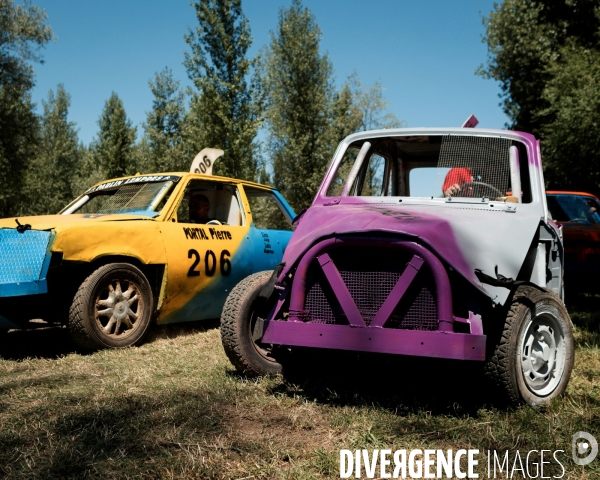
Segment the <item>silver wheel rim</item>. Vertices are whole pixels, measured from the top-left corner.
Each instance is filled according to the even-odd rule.
[[[552,393],[560,383],[564,371],[566,356],[565,333],[556,315],[550,311],[545,311],[537,314],[533,317],[529,316],[519,342],[520,361],[523,378],[529,390],[539,396],[546,396]]]
[[[130,281],[111,280],[106,287],[103,288],[97,296],[95,304],[95,320],[98,327],[106,336],[122,338],[132,333],[138,323],[138,319],[143,315],[144,306],[144,302],[137,285]],[[121,281],[126,288],[123,292],[121,285]]]

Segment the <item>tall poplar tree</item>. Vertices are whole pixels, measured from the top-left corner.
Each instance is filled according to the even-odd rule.
[[[322,34],[312,13],[298,0],[294,0],[289,8],[280,10],[277,31],[271,34],[271,41],[265,56],[263,80],[268,97],[269,150],[272,158],[273,181],[296,211],[308,206],[314,197],[332,153],[330,132],[332,100],[334,92],[331,78],[332,66],[328,56],[320,53],[319,47]]]
[[[536,0],[505,0],[497,4],[484,21],[486,32],[484,39],[488,46],[488,62],[478,70],[481,75],[499,81],[503,92],[504,110],[510,119],[512,128],[533,133],[540,138],[544,157],[545,179],[549,188],[587,190],[600,195],[600,124],[597,119],[600,114],[600,87],[600,7],[597,0],[558,0],[551,2]]]
[[[4,217],[14,214],[23,209],[23,193],[24,179],[29,160],[35,152],[38,126],[30,91],[34,84],[33,62],[41,62],[40,49],[53,38],[52,30],[46,23],[46,15],[44,11],[28,3],[21,5],[15,5],[13,0],[0,0],[0,215]]]
[[[111,96],[106,102],[98,122],[99,128],[98,138],[93,143],[92,148],[96,160],[108,178],[113,178],[135,173],[135,167],[134,145],[136,137],[136,129],[127,117],[123,103],[114,91]]]
[[[160,172],[188,170],[194,155],[187,154],[184,147],[185,107],[185,96],[179,87],[180,82],[174,79],[170,69],[167,68],[156,74],[154,79],[148,83],[154,96],[152,110],[148,112],[144,128],[145,132],[141,147],[145,158],[145,162],[143,170]]]
[[[555,61],[559,59],[561,47],[572,44],[585,48],[598,49],[598,30],[600,26],[600,8],[597,0],[556,0],[551,2],[538,0],[505,0],[500,3],[494,3],[494,8],[484,22],[486,34],[482,40],[488,45],[488,60],[486,65],[479,68],[478,73],[485,77],[499,81],[502,91],[504,110],[511,122],[510,127],[538,134],[541,123],[535,112],[550,105],[544,95],[545,86],[553,76],[549,70]]]
[[[215,166],[214,172],[218,174],[254,180],[258,173],[258,147],[256,137],[261,121],[261,96],[258,84],[251,78],[255,61],[247,58],[247,53],[252,41],[249,24],[242,11],[241,0],[198,0],[193,4],[199,24],[184,37],[192,52],[186,52],[184,64],[195,88],[192,96],[189,115],[190,125],[188,140],[196,152],[205,147],[219,148],[225,151],[224,155]]]
[[[57,212],[75,197],[75,193],[72,187],[72,182],[80,166],[81,153],[74,123],[68,120],[68,111],[70,104],[70,96],[65,90],[63,85],[59,83],[56,94],[51,90],[48,95],[47,101],[42,101],[43,107],[43,113],[40,119],[40,131],[37,150],[35,155],[32,159],[27,173],[27,192],[28,202],[26,209],[28,214],[48,214]]]

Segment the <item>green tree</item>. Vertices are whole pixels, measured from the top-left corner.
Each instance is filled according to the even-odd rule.
[[[72,181],[75,177],[75,173],[80,167],[81,154],[75,124],[68,121],[68,111],[70,104],[70,96],[65,90],[63,85],[59,84],[55,95],[53,91],[49,92],[47,101],[42,101],[43,107],[43,113],[40,120],[40,132],[36,154],[31,160],[27,173],[27,181],[28,213],[37,214],[43,214],[56,213],[70,201],[74,198],[75,194],[72,187]]]
[[[481,66],[477,72],[485,77],[499,81],[502,89],[503,107],[511,122],[512,128],[538,134],[541,119],[535,112],[548,106],[547,100],[543,93],[545,86],[552,77],[549,67],[558,59],[560,48],[570,43],[586,48],[596,49],[598,45],[597,31],[600,25],[598,13],[599,9],[597,0],[560,0],[549,2],[530,0],[507,0],[494,5],[494,9],[484,21],[486,32],[483,40],[488,46],[488,57],[487,66]]]
[[[92,147],[97,162],[107,177],[113,178],[135,173],[136,161],[134,146],[136,135],[136,129],[127,117],[123,103],[114,91],[107,101],[101,114],[98,124],[100,128],[97,139],[93,143]]]
[[[562,189],[566,188],[587,190],[600,194],[600,160],[598,140],[600,136],[599,108],[600,60],[600,7],[597,0],[562,0],[554,2],[544,2],[528,0],[506,0],[501,4],[495,4],[495,8],[485,20],[489,55],[487,68],[480,67],[480,74],[500,81],[504,98],[504,109],[511,120],[513,128],[531,132],[540,138],[544,157],[545,176],[548,186]]]
[[[170,69],[166,68],[161,72],[157,73],[154,79],[148,83],[154,96],[152,110],[148,112],[144,128],[145,132],[141,147],[146,160],[142,170],[159,172],[189,170],[190,165],[193,158],[184,150],[185,104],[185,97],[179,88],[180,82],[174,79]]]
[[[360,130],[363,129],[363,113],[356,99],[356,95],[352,91],[350,83],[346,82],[339,91],[334,93],[330,116],[331,118],[329,129],[329,134],[331,138],[329,143],[334,147],[347,136]]]
[[[360,113],[361,117],[361,124],[357,130],[367,130],[393,128],[398,128],[402,126],[404,122],[400,120],[392,113],[386,110],[390,102],[384,98],[384,88],[378,80],[371,86],[364,86],[355,72],[349,79],[353,97],[353,102]]]
[[[331,79],[332,66],[327,54],[320,54],[319,47],[322,34],[312,13],[297,0],[293,0],[291,8],[280,10],[277,31],[271,34],[271,41],[265,56],[263,80],[268,97],[269,152],[272,160],[274,185],[281,191],[296,211],[309,206],[322,179],[324,172],[333,152],[331,144],[331,113],[334,90]],[[339,100],[338,111],[351,109],[346,92]]]
[[[47,25],[45,12],[27,2],[22,5],[15,5],[13,0],[0,0],[0,216],[8,216],[23,210],[24,204],[23,190],[25,173],[30,159],[34,153],[37,137],[38,125],[30,95],[30,91],[34,84],[34,74],[32,62],[41,62],[40,49],[53,38],[52,29]]]
[[[258,84],[252,75],[256,60],[247,60],[247,53],[252,41],[248,22],[242,11],[241,0],[198,0],[194,4],[199,25],[184,37],[191,49],[191,53],[186,53],[184,65],[196,89],[191,98],[189,121],[188,141],[195,153],[206,147],[221,148],[225,153],[213,170],[217,174],[253,180],[257,178],[259,163],[256,136],[262,120],[261,92]]]
[[[561,49],[558,61],[549,68],[550,79],[543,92],[546,108],[538,112],[544,158],[545,177],[549,187],[554,188],[589,191],[600,194],[600,51],[573,46]]]

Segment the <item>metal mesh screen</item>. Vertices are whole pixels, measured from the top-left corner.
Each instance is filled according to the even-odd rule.
[[[363,248],[345,248],[332,252],[331,257],[346,285],[366,324],[369,325],[400,277],[412,255],[390,249],[372,250],[367,251]],[[394,312],[387,326],[393,328],[437,330],[437,313],[432,279],[427,269],[423,268]],[[305,306],[308,313],[306,320],[315,323],[349,324],[336,297],[316,261],[309,273]]]
[[[21,234],[14,229],[0,229],[0,284],[6,284],[22,282],[29,282],[39,280],[51,233],[46,231],[28,230]]]
[[[438,162],[438,168],[465,169],[469,170],[474,182],[483,183],[491,186],[498,190],[503,197],[510,188],[509,148],[512,143],[510,139],[501,138],[449,135],[443,137]],[[480,185],[474,188],[482,193],[463,191],[455,196],[495,196],[498,192],[493,195],[488,189]]]
[[[119,188],[115,194],[108,198],[102,207],[96,212],[102,214],[123,213],[129,211],[133,211],[146,210],[166,182],[157,182],[155,183],[149,183],[125,185]]]

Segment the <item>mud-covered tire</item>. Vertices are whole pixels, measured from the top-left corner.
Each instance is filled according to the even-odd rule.
[[[106,348],[121,348],[138,345],[142,342],[150,324],[154,307],[154,300],[150,285],[144,274],[136,266],[126,263],[115,263],[102,266],[87,277],[77,290],[69,311],[68,328],[71,337],[79,347],[89,350],[96,350]]]
[[[239,372],[249,377],[257,377],[275,374],[282,372],[282,365],[272,356],[269,346],[262,346],[253,340],[253,330],[257,317],[257,309],[258,295],[271,276],[272,271],[262,271],[249,276],[240,282],[230,293],[223,308],[220,328],[222,344],[229,359]]]
[[[571,373],[574,361],[574,345],[571,320],[561,299],[552,292],[521,286],[515,292],[501,332],[495,336],[494,344],[485,366],[486,375],[505,395],[512,405],[526,404],[532,406],[540,406],[563,394],[566,389]]]

